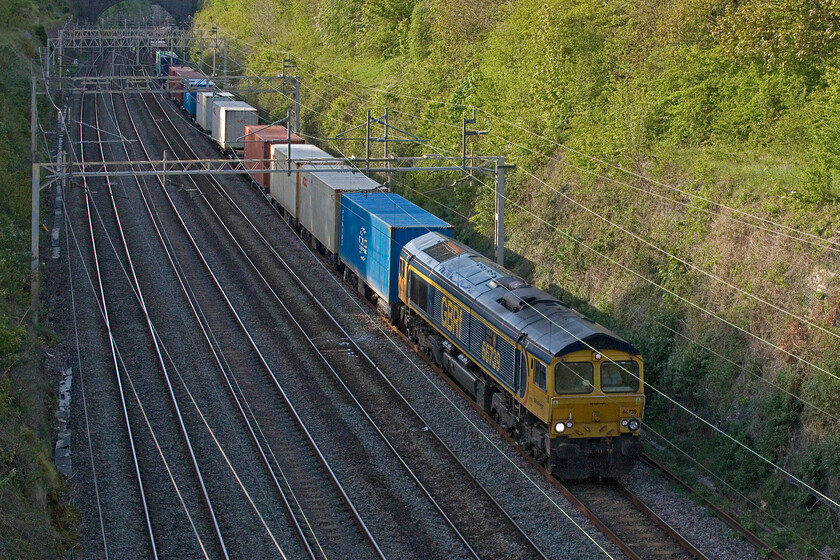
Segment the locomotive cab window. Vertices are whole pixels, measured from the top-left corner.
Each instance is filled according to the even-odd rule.
[[[537,360],[534,360],[534,382],[542,391],[546,391],[547,387],[547,372],[545,364],[544,364]]]
[[[558,362],[555,366],[554,372],[555,382],[555,391],[559,394],[585,394],[593,391],[593,379],[594,369],[592,363],[588,362]]]
[[[399,264],[399,277],[401,278],[405,278],[406,261],[402,259],[400,259]]]
[[[639,388],[639,372],[638,363],[632,360],[627,361],[605,362],[600,365],[600,376],[601,390],[606,393],[625,392],[637,392]]]

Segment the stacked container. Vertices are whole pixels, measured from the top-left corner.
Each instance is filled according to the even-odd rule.
[[[317,159],[330,160],[334,159],[330,154],[310,144],[275,144],[270,146],[271,154],[271,169],[282,170],[289,169],[289,160],[292,160],[291,169],[299,169],[305,165],[312,165],[304,163],[298,163],[299,160],[310,160]],[[286,211],[291,223],[296,224],[299,213],[298,196],[300,181],[300,173],[294,172],[290,174],[280,172],[278,173],[270,173],[269,184],[271,197]],[[325,162],[317,165],[343,165],[337,162],[329,164]]]
[[[167,91],[173,92],[176,88],[176,84],[178,83],[178,79],[180,72],[184,71],[193,70],[189,67],[185,66],[173,65],[168,66],[167,73],[168,77],[167,82]]]
[[[189,67],[181,66],[169,66],[169,81],[168,79],[169,90],[173,98],[177,101],[179,106],[183,105],[184,100],[185,80],[192,78],[202,78],[203,75]]]
[[[211,89],[214,85],[212,81],[205,79],[192,78],[187,80],[183,106],[186,111],[195,118],[197,114],[197,95],[199,91]]]
[[[398,266],[400,253],[406,243],[431,231],[435,231],[447,236],[453,236],[453,226],[394,193],[375,192],[371,193],[346,193],[341,198],[340,243],[339,255],[342,263],[348,268],[378,296],[378,303],[384,312],[394,321],[398,310]]]
[[[212,131],[213,115],[213,102],[219,100],[234,100],[234,95],[230,93],[226,92],[198,91],[196,97],[197,101],[196,114],[196,121],[199,126],[205,130]]]
[[[244,148],[245,125],[257,125],[258,117],[257,109],[242,101],[213,101],[213,114],[212,137],[223,150],[234,150]]]
[[[156,51],[156,61],[155,63],[156,75],[161,76],[168,76],[168,71],[169,67],[178,63],[179,59],[178,55],[171,51]]]
[[[268,126],[258,125],[246,125],[245,129],[244,160],[272,160],[272,145],[289,143],[300,144],[305,141],[297,135],[289,132],[286,127],[277,125]],[[255,181],[265,189],[270,188],[270,173],[261,173],[257,171],[269,169],[269,161],[245,163],[246,169],[254,170],[249,173]]]

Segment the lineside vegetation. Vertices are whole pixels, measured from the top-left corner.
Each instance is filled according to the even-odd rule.
[[[31,323],[28,308],[29,254],[29,202],[31,164],[29,128],[30,110],[30,63],[37,55],[37,48],[46,44],[48,29],[62,25],[67,11],[65,1],[1,0],[0,5],[0,67],[4,71],[0,83],[0,230],[0,505],[0,558],[53,558],[66,552],[74,543],[75,512],[66,505],[63,484],[53,467],[51,445],[54,427],[55,395],[42,370],[40,348],[45,332],[33,332],[26,327]],[[41,114],[55,114],[44,105]]]

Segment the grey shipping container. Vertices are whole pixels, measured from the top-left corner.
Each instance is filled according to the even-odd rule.
[[[256,125],[258,121],[258,114],[256,109],[242,101],[213,101],[213,123],[212,136],[222,149],[244,149],[245,135],[244,126],[249,125]]]
[[[340,238],[341,196],[345,192],[372,191],[380,186],[377,182],[369,178],[359,171],[351,172],[342,172],[318,171],[317,165],[304,165],[304,169],[300,174],[300,184],[298,196],[298,222],[333,255],[338,255]]]
[[[298,216],[298,196],[300,181],[300,173],[270,173],[269,192],[272,198],[285,209],[289,216],[297,220]],[[271,146],[271,169],[288,169],[289,153],[293,162],[292,169],[299,168],[306,164],[294,163],[298,160],[317,159],[334,159],[331,155],[311,144],[276,144]],[[342,165],[338,162],[331,165]]]
[[[234,100],[233,94],[226,92],[207,92],[199,91],[197,94],[197,103],[196,120],[199,126],[205,130],[212,131],[213,114],[213,102],[221,99],[230,100]]]

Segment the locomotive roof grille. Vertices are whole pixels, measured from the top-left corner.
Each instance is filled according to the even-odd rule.
[[[425,250],[425,253],[440,263],[442,263],[454,257],[464,253],[463,249],[457,245],[446,240],[445,240]]]

